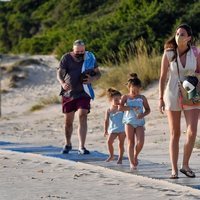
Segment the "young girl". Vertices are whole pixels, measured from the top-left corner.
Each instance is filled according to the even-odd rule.
[[[122,122],[124,112],[118,110],[118,105],[120,104],[121,94],[120,92],[114,89],[110,88],[109,88],[107,92],[108,99],[110,103],[110,108],[108,108],[106,112],[105,119],[104,130],[105,128],[104,136],[106,136],[108,135],[107,145],[108,145],[109,154],[110,154],[106,161],[107,162],[114,160],[114,151],[113,144],[115,139],[118,138],[119,142],[118,146],[119,150],[119,154],[117,162],[117,164],[122,164],[122,160],[124,151],[124,142],[125,138],[124,125]]]
[[[134,73],[129,75],[132,77],[128,80],[127,85],[129,90],[129,94],[123,96],[121,100],[121,103],[118,110],[125,111],[123,121],[125,124],[125,131],[127,138],[128,145],[127,150],[131,170],[136,169],[136,168],[138,164],[138,156],[143,147],[144,141],[144,126],[145,122],[144,117],[150,113],[150,108],[147,100],[145,96],[141,95],[140,96],[141,83],[140,79],[136,76],[138,75]],[[143,113],[143,109],[144,107],[144,111]]]

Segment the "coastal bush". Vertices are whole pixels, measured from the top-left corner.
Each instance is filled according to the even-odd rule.
[[[199,39],[200,25],[200,16],[199,12],[200,6],[200,2],[193,0],[183,1],[175,0],[155,0],[151,1],[145,0],[141,1],[125,0],[113,1],[115,0],[74,0],[68,1],[62,0],[58,1],[54,0],[25,0],[23,1],[13,0],[9,2],[0,3],[0,51],[5,53],[14,52],[14,53],[49,54],[54,53],[59,58],[66,52],[71,50],[72,44],[75,39],[80,38],[85,40],[88,49],[94,52],[99,62],[103,63],[108,60],[114,64],[120,60],[118,56],[121,51],[128,48],[142,38],[147,42],[149,52],[153,49],[160,53],[162,52],[164,40],[171,35],[177,25],[182,22],[187,22],[192,26],[196,41]],[[126,60],[127,54],[121,54]],[[134,55],[134,51],[131,53]]]
[[[135,56],[133,56],[129,52],[125,53],[128,55],[126,62],[124,59],[117,65],[110,65],[109,61],[105,67],[108,69],[103,71],[101,79],[97,84],[99,86],[105,90],[106,90],[110,87],[113,87],[121,91],[126,92],[127,92],[127,89],[125,85],[127,82],[130,73],[137,73],[143,84],[143,88],[145,88],[151,83],[159,78],[161,57],[156,51],[152,51],[150,55],[147,49],[147,45],[144,40],[141,40],[136,43],[135,47]]]

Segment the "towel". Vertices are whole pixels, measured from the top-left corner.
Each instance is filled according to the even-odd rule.
[[[88,51],[86,51],[85,54],[84,61],[82,67],[82,71],[81,71],[82,73],[86,71],[86,70],[93,69],[94,67],[94,65],[96,61],[94,54]],[[95,96],[94,91],[91,84],[83,84],[83,88],[86,93],[92,98],[90,99],[94,99]]]

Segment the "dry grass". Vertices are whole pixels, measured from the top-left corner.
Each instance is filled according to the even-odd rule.
[[[54,96],[51,96],[47,98],[41,98],[37,104],[33,105],[30,109],[31,113],[32,112],[39,110],[42,110],[40,109],[44,108],[49,105],[61,103],[60,100],[57,95],[52,95]]]
[[[8,93],[8,90],[4,89],[1,89],[0,92],[0,94],[4,94]]]
[[[20,82],[18,81],[23,80],[27,78],[27,73],[22,73],[20,74],[16,73],[12,73],[9,78],[9,85],[7,85],[11,88],[16,88],[17,86],[17,82]]]
[[[32,112],[39,110],[40,110],[46,106],[41,104],[35,104],[37,105],[33,105],[30,110]]]
[[[5,69],[7,73],[18,72],[19,72],[23,69],[20,68],[25,66],[32,65],[40,65],[42,64],[39,60],[35,59],[24,59],[20,60],[16,62],[15,63],[10,65],[6,67],[3,67],[4,71]]]
[[[104,70],[102,74],[102,77],[98,84],[102,88],[106,90],[110,87],[113,87],[121,91],[126,91],[127,93],[127,89],[125,85],[130,76],[127,76],[131,73],[137,73],[138,76],[142,82],[144,88],[150,83],[158,79],[159,78],[161,57],[156,52],[152,52],[150,56],[147,50],[147,46],[144,41],[140,40],[136,45],[136,50],[137,54],[133,57],[131,54],[127,53],[128,57],[127,61],[122,60],[121,64],[113,66],[110,66],[108,70]],[[107,66],[110,64],[108,61]]]

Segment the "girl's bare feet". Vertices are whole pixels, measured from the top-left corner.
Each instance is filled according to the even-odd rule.
[[[118,158],[117,163],[118,164],[122,164],[122,158]]]
[[[134,164],[130,164],[130,170],[133,171],[137,169],[137,168]]]
[[[138,165],[138,160],[136,156],[134,156],[134,166],[137,167]]]
[[[104,161],[109,162],[111,161],[114,160],[114,156],[110,156]]]

